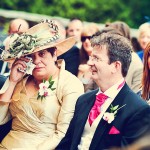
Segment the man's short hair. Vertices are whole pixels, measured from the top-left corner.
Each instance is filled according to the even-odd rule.
[[[124,78],[126,76],[131,62],[131,58],[132,46],[130,41],[126,38],[125,37],[118,34],[112,33],[108,33],[107,32],[100,34],[96,34],[92,36],[91,41],[92,46],[98,45],[102,46],[105,45],[108,51],[109,62],[110,64],[116,61],[120,61],[122,65],[122,74]]]

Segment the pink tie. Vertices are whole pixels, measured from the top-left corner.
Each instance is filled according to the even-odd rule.
[[[91,110],[89,114],[89,119],[88,119],[90,126],[91,126],[93,122],[97,117],[100,113],[100,109],[101,105],[105,102],[105,100],[109,97],[105,95],[106,94],[101,93],[97,95],[96,98],[94,105]]]

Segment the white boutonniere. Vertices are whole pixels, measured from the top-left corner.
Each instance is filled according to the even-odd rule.
[[[111,104],[110,108],[110,112],[105,112],[103,116],[103,119],[109,123],[109,124],[114,120],[119,109],[123,108],[126,104],[120,107],[119,106],[119,105],[114,106]]]
[[[52,75],[48,81],[43,80],[43,81],[39,86],[40,89],[39,90],[37,99],[40,99],[40,97],[42,101],[44,97],[45,99],[46,97],[53,94],[53,92],[51,92],[57,88],[52,88],[52,87],[54,83],[54,81],[52,81]]]

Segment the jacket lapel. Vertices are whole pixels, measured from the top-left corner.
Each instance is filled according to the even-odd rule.
[[[100,120],[102,121],[100,121],[93,137],[90,147],[90,149],[95,150],[97,146],[100,142],[101,140],[105,135],[106,134],[108,134],[106,131],[112,127],[112,124],[113,122],[109,124],[103,119]],[[124,105],[123,102],[124,97],[125,99],[125,94],[130,90],[128,86],[127,85],[126,83],[124,86],[118,94],[112,103],[113,106],[119,105],[119,107],[123,105]],[[107,110],[106,111],[106,112],[110,112],[110,105]]]

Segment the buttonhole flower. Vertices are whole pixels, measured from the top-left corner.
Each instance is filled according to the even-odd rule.
[[[110,108],[110,112],[105,112],[103,116],[103,119],[109,123],[109,124],[114,120],[119,109],[123,108],[126,104],[120,107],[119,106],[119,105],[114,106],[111,104]]]

